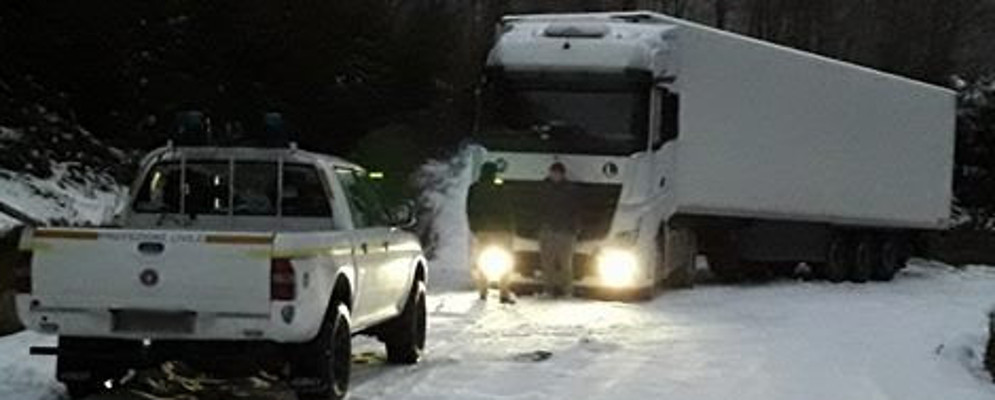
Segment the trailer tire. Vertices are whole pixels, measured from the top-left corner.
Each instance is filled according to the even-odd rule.
[[[880,259],[874,270],[872,278],[877,281],[891,281],[895,276],[897,272],[904,268],[909,258],[908,251],[908,247],[903,239],[893,237],[885,240],[881,246]]]
[[[386,346],[388,363],[397,364],[417,364],[423,352],[426,340],[427,322],[426,287],[422,281],[416,281],[404,309],[398,318],[387,324],[384,340]]]
[[[816,265],[816,270],[820,276],[834,283],[844,282],[847,278],[850,264],[852,264],[853,254],[852,247],[845,236],[840,235],[836,237],[830,242],[827,252],[826,262],[821,264]]]
[[[875,270],[875,265],[880,259],[879,254],[880,252],[878,242],[872,235],[867,235],[857,240],[854,256],[854,261],[850,270],[850,280],[856,283],[864,283],[870,280]]]
[[[716,260],[715,261],[709,260],[709,269],[717,281],[725,283],[733,283],[743,281],[743,275],[740,266],[734,263],[729,263]]]
[[[351,369],[351,336],[349,310],[344,303],[336,303],[328,310],[316,337],[298,348],[292,356],[290,365],[291,385],[301,400],[342,400],[348,392]]]

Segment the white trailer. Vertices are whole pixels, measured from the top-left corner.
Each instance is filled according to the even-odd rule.
[[[914,232],[946,227],[951,207],[956,95],[950,90],[654,13],[607,13],[507,16],[488,60],[488,77],[477,138],[490,150],[481,163],[496,163],[509,195],[527,211],[530,188],[543,180],[550,163],[563,162],[588,203],[577,258],[579,288],[635,289],[644,295],[663,281],[687,286],[695,255],[704,253],[714,274],[727,279],[758,271],[791,270],[803,262],[829,280],[888,280],[905,264]],[[529,254],[536,251],[535,237],[526,223],[518,227],[511,251],[518,254],[518,281],[533,278]],[[639,262],[635,269],[596,255],[620,249],[632,253]]]

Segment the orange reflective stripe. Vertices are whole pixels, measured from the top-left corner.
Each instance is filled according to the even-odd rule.
[[[205,242],[209,244],[247,245],[267,245],[272,243],[273,239],[271,236],[259,236],[237,235],[207,235],[205,238]]]
[[[93,231],[73,230],[50,230],[46,229],[36,231],[33,236],[36,238],[69,239],[76,240],[97,240],[99,236],[98,232]]]

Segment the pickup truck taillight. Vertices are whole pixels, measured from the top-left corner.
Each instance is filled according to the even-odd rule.
[[[283,301],[294,300],[296,296],[296,280],[294,268],[290,260],[279,258],[271,260],[271,300],[279,300]]]
[[[32,252],[22,251],[17,253],[13,268],[14,278],[14,288],[16,293],[25,294],[30,294],[32,291],[32,273],[31,268]]]

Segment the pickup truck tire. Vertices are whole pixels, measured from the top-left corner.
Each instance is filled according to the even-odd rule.
[[[418,362],[424,349],[427,325],[426,288],[424,282],[417,281],[401,315],[388,324],[384,337],[387,353],[387,359],[389,363],[398,364],[414,364]]]
[[[338,303],[328,310],[318,335],[309,342],[297,349],[291,360],[291,383],[301,400],[340,400],[346,396],[349,385],[351,369],[351,338],[349,310],[344,304]],[[312,381],[314,385],[299,385],[300,380]]]
[[[78,399],[85,399],[101,390],[101,385],[97,382],[85,381],[87,382],[63,382],[66,389],[66,393],[69,399],[77,400]]]
[[[56,363],[56,375],[66,388],[69,399],[83,399],[101,390],[104,380],[116,380],[124,375],[129,366],[106,358],[109,354],[133,352],[139,348],[140,344],[127,341],[61,336],[59,340],[59,350],[64,353],[58,355]],[[71,375],[89,374],[89,379],[71,379]],[[104,358],[94,358],[102,355]]]

